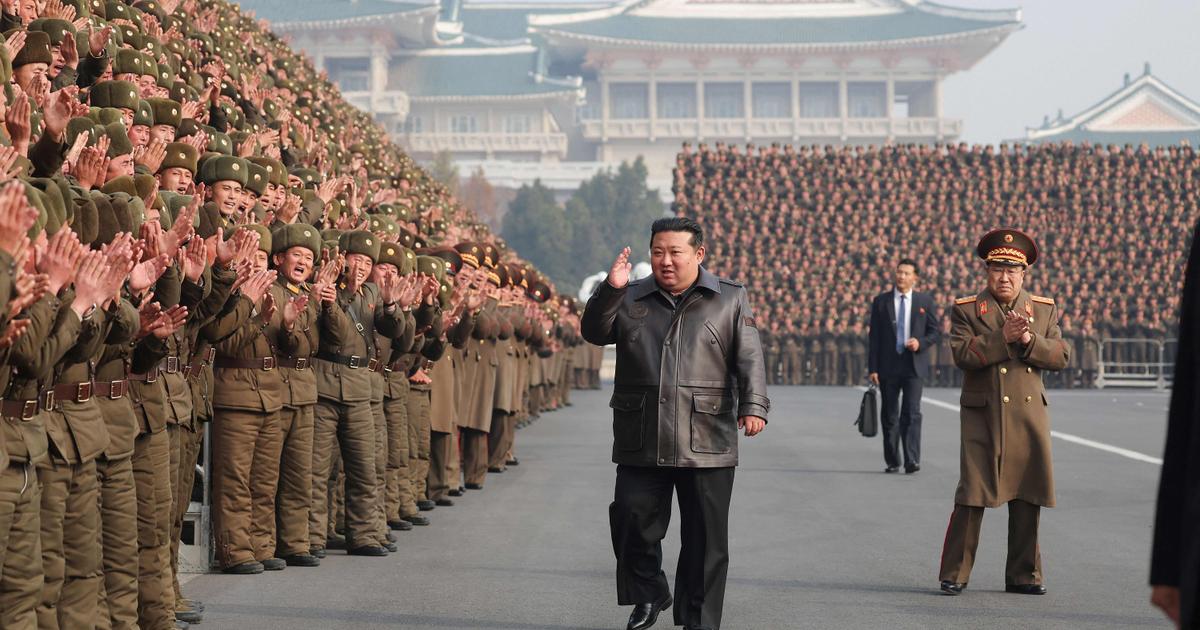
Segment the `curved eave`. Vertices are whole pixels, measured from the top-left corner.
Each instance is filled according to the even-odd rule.
[[[510,95],[455,95],[433,96],[409,96],[410,103],[433,104],[477,103],[486,102],[530,102],[542,100],[549,100],[575,98],[583,98],[585,92],[581,89]]]
[[[346,18],[334,20],[326,20],[275,22],[271,23],[271,29],[280,33],[291,32],[333,30],[356,27],[369,26],[389,26],[398,22],[407,22],[416,17],[429,17],[434,18],[431,26],[424,30],[436,31],[438,10],[436,5],[407,11]]]
[[[694,44],[679,42],[665,42],[642,40],[633,40],[583,34],[543,27],[531,26],[528,32],[548,38],[601,46],[643,49],[662,49],[684,52],[807,52],[814,53],[848,51],[880,50],[922,47],[939,44],[954,43],[991,36],[1004,37],[1024,27],[1022,23],[1008,23],[1000,26],[948,34],[889,40],[877,40],[858,42],[834,42],[777,44],[717,43]]]

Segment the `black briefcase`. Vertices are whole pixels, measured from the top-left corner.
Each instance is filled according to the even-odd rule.
[[[861,435],[869,438],[877,436],[879,424],[879,408],[877,394],[877,387],[872,384],[864,394],[860,406],[858,417],[855,423]]]

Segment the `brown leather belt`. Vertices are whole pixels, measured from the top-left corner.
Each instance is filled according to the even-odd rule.
[[[318,352],[316,358],[320,360],[341,364],[351,368],[351,369],[366,368],[370,371],[379,372],[379,363],[378,359],[362,357],[354,355],[341,355],[325,352]]]
[[[209,347],[202,357],[193,357],[192,361],[184,367],[184,372],[185,378],[190,378],[198,376],[204,368],[214,362],[216,354],[216,347]]]
[[[179,373],[183,367],[180,357],[176,356],[167,356],[158,366],[160,372],[168,374],[172,374]]]
[[[97,396],[105,397],[112,400],[116,400],[121,398],[127,394],[128,390],[128,384],[127,380],[117,380],[113,381],[94,382],[93,393]]]
[[[69,401],[77,403],[81,403],[91,399],[95,383],[90,382],[85,382],[58,384],[41,393],[39,400],[44,410],[52,410],[57,403]]]
[[[214,367],[218,369],[252,369],[266,371],[270,371],[276,368],[276,359],[272,356],[258,358],[242,359],[227,357],[218,357],[214,362]]]
[[[131,374],[127,375],[127,381],[132,381],[150,383],[155,383],[158,379],[158,368],[156,366],[146,373],[142,374]]]
[[[388,365],[384,368],[386,372],[399,372],[407,370],[406,359],[400,359]]]
[[[303,370],[309,368],[311,365],[311,359],[308,357],[276,357],[278,367],[299,370]]]
[[[32,400],[6,400],[0,401],[0,417],[15,418],[23,420],[28,420],[32,418],[37,414],[39,406],[37,398]]]

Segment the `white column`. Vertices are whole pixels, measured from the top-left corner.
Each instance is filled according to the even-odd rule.
[[[600,82],[600,96],[602,104],[601,115],[601,142],[607,142],[609,129],[609,88],[607,79],[601,75]]]
[[[943,138],[943,127],[942,76],[940,72],[934,76],[933,89],[933,98],[935,106],[934,112],[936,128],[936,139],[940,142]]]
[[[752,82],[748,79],[743,79],[744,123],[745,127],[744,132],[744,138],[747,143],[751,140],[752,98]]]
[[[848,117],[848,83],[844,74],[839,77],[839,109],[841,134],[840,135],[842,140],[845,141],[847,137]]]
[[[791,102],[792,132],[792,143],[795,144],[799,142],[800,110],[798,80],[798,73],[793,71],[790,82]]]
[[[704,80],[697,78],[696,83],[697,142],[704,142],[704,121],[705,115],[704,100]]]
[[[887,141],[894,140],[894,110],[895,84],[893,75],[889,73],[886,79],[885,104],[885,114],[888,120],[887,127]]]
[[[648,107],[649,129],[649,141],[653,143],[656,139],[657,107],[657,79],[655,70],[651,70],[648,83]]]

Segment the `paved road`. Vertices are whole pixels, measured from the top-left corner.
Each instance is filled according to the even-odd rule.
[[[1059,508],[1043,512],[1042,547],[1049,594],[1043,598],[1003,594],[1005,510],[988,512],[970,590],[958,599],[937,594],[937,565],[958,471],[957,415],[947,408],[925,404],[924,471],[914,476],[883,475],[880,441],[858,438],[851,425],[861,393],[852,389],[778,387],[771,391],[775,413],[766,432],[744,444],[733,501],[730,579],[725,608],[727,629],[854,628],[1108,628],[1167,627],[1147,603],[1148,552],[1159,466],[1061,440],[1054,441]],[[320,568],[244,577],[205,575],[186,583],[184,592],[207,603],[206,628],[304,629],[365,628],[566,630],[623,628],[627,612],[616,607],[606,511],[613,484],[607,391],[575,392],[574,407],[549,415],[517,435],[521,467],[489,477],[485,491],[472,492],[455,506],[432,511],[433,526],[400,534],[401,553],[382,559],[330,556]],[[1154,393],[1051,392],[1052,423],[1057,430],[1154,456],[1161,454],[1167,396]],[[674,525],[665,544],[668,576],[672,578],[679,532]],[[926,397],[955,404],[955,391],[927,390]],[[670,628],[668,614],[657,626]]]

